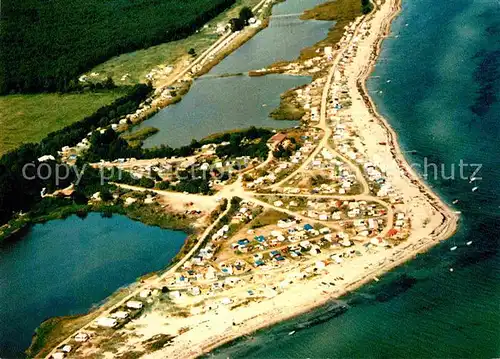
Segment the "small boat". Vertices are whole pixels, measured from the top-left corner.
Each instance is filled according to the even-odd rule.
[[[449,271],[452,272],[455,270],[452,268],[450,268]]]
[[[296,331],[294,330],[288,333],[289,337],[290,336],[294,334],[295,334]]]
[[[457,246],[454,246],[450,248],[450,251],[453,251],[457,249]]]
[[[469,246],[474,242],[470,241],[469,241],[465,244],[468,246]]]
[[[469,183],[475,182],[474,181],[478,178],[475,177],[471,177]]]
[[[452,204],[456,204],[460,201],[457,199],[456,199],[452,202]]]
[[[472,192],[474,192],[478,190],[478,187],[477,186],[472,188]]]
[[[455,211],[452,213],[456,214],[460,214],[463,212],[459,211]]]
[[[391,80],[387,80],[386,83],[391,83]]]

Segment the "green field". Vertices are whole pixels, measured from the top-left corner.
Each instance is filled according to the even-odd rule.
[[[55,0],[48,1],[31,0],[2,0],[0,43],[0,93],[18,92],[65,91],[75,86],[75,82],[80,74],[116,55],[184,38],[194,33],[208,21],[234,4],[234,0],[191,0],[187,1],[167,0]]]
[[[110,103],[124,93],[120,91],[110,91],[101,93],[69,94],[62,95],[54,94],[19,95],[0,96],[0,155],[26,142],[37,142],[51,132],[60,129],[89,115],[99,108]]]

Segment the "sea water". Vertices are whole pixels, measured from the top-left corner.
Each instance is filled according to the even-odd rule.
[[[500,2],[496,0],[403,0],[403,11],[393,24],[391,36],[384,41],[382,52],[368,87],[380,111],[395,129],[404,150],[417,151],[416,155],[407,154],[408,162],[420,164],[422,177],[427,172],[428,183],[448,203],[458,200],[452,207],[462,212],[458,233],[433,249],[380,278],[380,282],[367,285],[341,300],[350,307],[345,313],[323,323],[298,331],[290,337],[287,333],[312,316],[314,312],[257,333],[211,354],[219,358],[385,358],[488,358],[500,356],[500,79]],[[466,178],[481,164],[481,169],[475,176],[483,178],[471,183],[469,178],[459,179],[458,167],[462,159]],[[424,163],[438,165],[437,177],[432,168],[425,171]],[[456,171],[455,178],[450,178],[453,165]],[[459,247],[454,251],[449,251],[452,246]]]

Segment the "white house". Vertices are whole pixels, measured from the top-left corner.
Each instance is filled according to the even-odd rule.
[[[112,317],[116,319],[126,319],[129,315],[129,313],[125,311],[118,311],[116,312],[111,314],[111,318]]]
[[[141,309],[143,307],[143,303],[139,301],[135,301],[131,300],[133,301],[128,301],[126,304],[127,307],[131,309]]]
[[[116,318],[102,317],[96,320],[96,324],[99,326],[103,327],[112,328],[116,326],[118,324]]]
[[[89,335],[86,333],[78,333],[74,338],[76,342],[85,342],[89,339]]]

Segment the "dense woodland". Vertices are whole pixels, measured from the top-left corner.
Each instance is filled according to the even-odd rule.
[[[3,0],[1,15],[0,48],[0,94],[14,92],[66,91],[75,87],[79,75],[97,65],[116,55],[183,38],[193,33],[210,19],[233,4],[236,0],[191,0],[187,1],[163,0]]]

